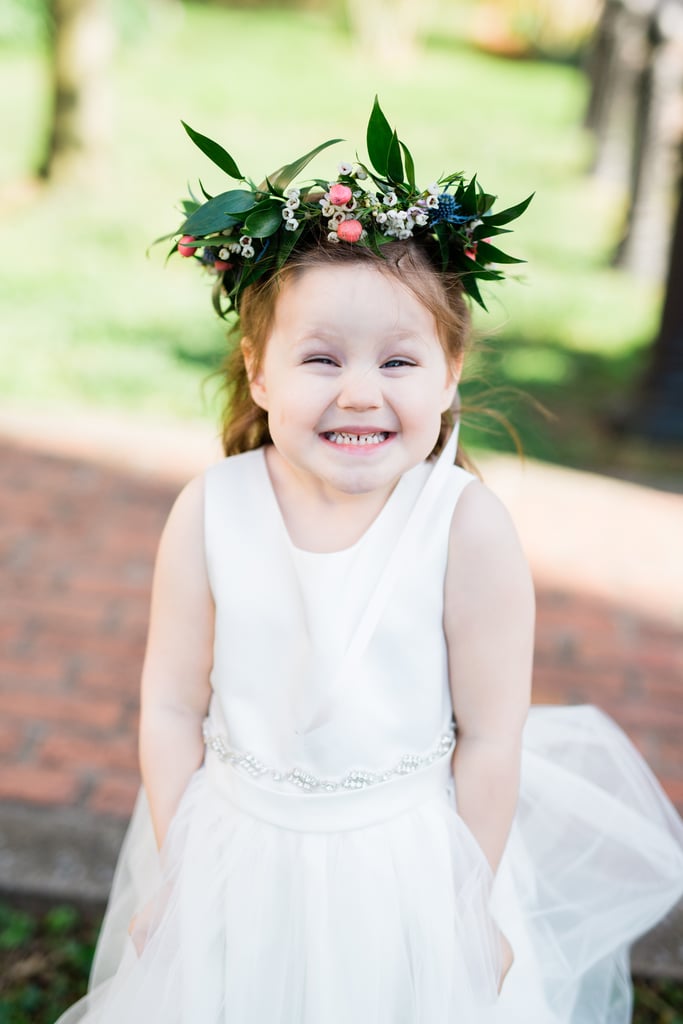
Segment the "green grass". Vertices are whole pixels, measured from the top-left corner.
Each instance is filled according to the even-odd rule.
[[[375,65],[359,53],[331,16],[282,10],[263,12],[162,4],[151,6],[148,25],[120,49],[115,76],[115,133],[108,186],[50,193],[20,203],[11,187],[38,159],[46,117],[45,55],[33,50],[4,49],[0,63],[0,109],[11,145],[0,150],[0,243],[4,256],[0,292],[1,343],[0,400],[6,403],[96,407],[172,417],[202,418],[215,416],[215,387],[201,388],[205,376],[221,362],[223,329],[210,310],[207,281],[177,259],[164,268],[163,246],[144,258],[148,241],[180,224],[174,204],[200,175],[209,191],[225,185],[185,136],[179,118],[221,140],[254,178],[334,134],[351,140],[313,165],[310,173],[330,174],[337,161],[362,149],[364,128],[375,92],[414,151],[420,180],[428,182],[445,170],[479,171],[482,182],[509,205],[533,190],[538,194],[509,247],[529,260],[515,280],[489,293],[491,314],[476,321],[489,338],[482,371],[495,384],[521,389],[544,402],[557,419],[545,421],[528,402],[511,401],[510,411],[530,455],[586,464],[625,458],[604,427],[605,414],[630,392],[656,327],[659,289],[610,268],[609,257],[616,240],[622,199],[585,176],[591,144],[580,124],[588,87],[576,67],[528,61],[508,62],[478,53],[443,34],[410,66]],[[506,437],[470,434],[470,442],[511,448]]]
[[[54,1024],[56,1017],[84,993],[101,915],[95,910],[85,911],[70,905],[20,907],[7,902],[0,902],[0,956],[3,966],[0,976],[0,1024]],[[683,1024],[683,985],[676,981],[636,979],[634,1024]]]
[[[0,960],[2,964],[0,975],[0,1024],[52,1024],[60,1013],[84,994],[101,916],[96,912],[86,913],[70,905],[56,905],[39,909],[27,909],[0,902]]]

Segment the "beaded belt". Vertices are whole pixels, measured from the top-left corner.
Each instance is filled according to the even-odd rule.
[[[352,770],[340,779],[322,779],[298,768],[282,771],[268,766],[250,753],[232,750],[224,737],[212,735],[208,718],[203,729],[207,753],[205,765],[208,778],[230,801],[251,815],[281,827],[297,830],[326,832],[364,827],[396,816],[439,793],[445,793],[452,784],[450,754],[454,747],[454,732],[444,734],[433,749],[425,754],[406,754],[392,767],[382,771]]]

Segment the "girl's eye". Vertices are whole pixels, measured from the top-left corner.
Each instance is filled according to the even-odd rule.
[[[398,368],[406,366],[413,366],[416,364],[409,360],[400,358],[396,358],[388,361],[383,364],[383,368]]]
[[[324,356],[314,356],[306,358],[304,361],[304,365],[310,364],[337,365],[335,361],[332,357]]]

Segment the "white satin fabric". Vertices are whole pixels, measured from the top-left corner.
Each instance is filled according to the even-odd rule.
[[[627,945],[659,919],[683,894],[683,826],[644,762],[614,724],[594,708],[533,708],[525,732],[520,804],[503,862],[493,885],[486,859],[457,811],[447,740],[452,717],[442,616],[448,533],[455,502],[472,477],[452,465],[452,447],[436,465],[418,465],[400,481],[382,512],[357,544],[343,552],[317,556],[295,549],[289,539],[267,473],[262,450],[231,458],[208,471],[206,485],[207,560],[218,622],[207,735],[218,739],[188,786],[160,856],[155,849],[145,796],[141,793],[122,851],[87,996],[60,1019],[60,1024],[350,1024],[626,1024],[631,1019]],[[515,963],[498,998],[499,925],[515,947]],[[132,913],[144,907],[145,945],[138,951],[126,931]],[[358,788],[340,783],[356,771],[367,773]]]

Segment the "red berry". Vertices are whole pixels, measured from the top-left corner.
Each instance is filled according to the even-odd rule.
[[[178,244],[178,251],[181,256],[186,257],[194,256],[196,253],[196,247],[188,244],[196,240],[193,236],[187,235],[183,235]]]
[[[352,191],[348,186],[338,183],[332,186],[329,191],[329,200],[332,205],[339,206],[343,206],[352,199]]]
[[[338,238],[343,241],[350,242],[357,242],[360,238],[363,230],[361,222],[356,219],[350,219],[344,221],[338,225],[337,230]]]
[[[220,272],[226,271],[232,269],[233,264],[224,260],[216,259],[213,265],[216,270]]]

